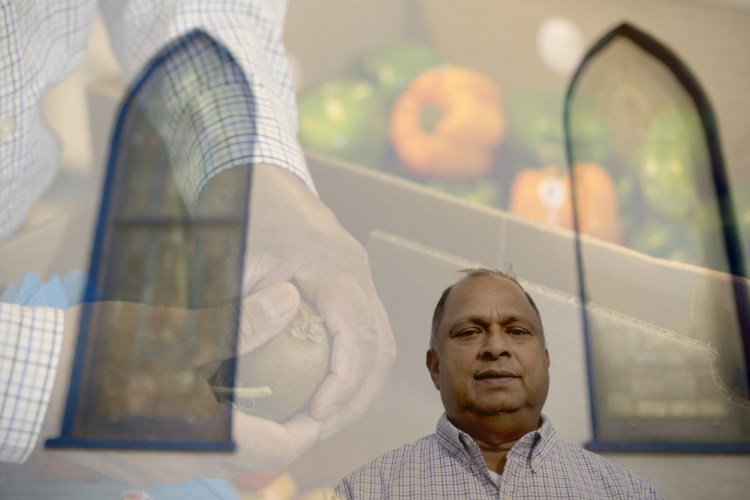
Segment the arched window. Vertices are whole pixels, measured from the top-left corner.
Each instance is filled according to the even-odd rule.
[[[605,128],[614,153],[606,165],[617,182],[624,245],[653,257],[621,270],[597,247],[576,231],[576,247],[587,352],[594,438],[589,447],[600,450],[750,451],[750,403],[748,392],[750,349],[750,309],[747,274],[750,248],[739,239],[737,197],[727,177],[720,147],[717,124],[707,98],[690,71],[667,47],[630,24],[622,24],[603,36],[583,58],[565,94],[564,121],[569,172],[574,180],[580,164],[587,162],[600,144],[586,143],[585,128],[593,115]],[[574,201],[576,182],[572,182]]]
[[[231,168],[211,177],[195,197],[185,190],[185,174],[174,164],[197,156],[201,165],[212,164],[189,134],[180,135],[180,130],[194,131],[219,111],[190,108],[172,116],[167,104],[176,86],[195,82],[194,92],[203,92],[217,74],[250,91],[228,53],[202,33],[196,32],[170,46],[154,60],[130,91],[121,108],[112,141],[92,255],[79,336],[61,437],[47,442],[48,447],[76,447],[211,450],[231,450],[231,406],[218,404],[206,381],[189,363],[207,333],[205,324],[193,322],[185,311],[224,305],[239,310],[247,230],[251,174],[251,168]],[[238,314],[233,314],[225,336],[235,353]],[[233,111],[252,118],[252,109]],[[232,372],[234,363],[230,361],[222,369]],[[182,94],[182,100],[190,100],[190,94]]]

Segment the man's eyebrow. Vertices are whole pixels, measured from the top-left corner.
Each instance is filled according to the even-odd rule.
[[[467,315],[458,317],[450,326],[450,331],[452,331],[455,326],[465,323],[470,323],[484,326],[490,323],[492,320],[486,316],[478,315]],[[528,318],[524,318],[514,315],[508,315],[510,316],[501,317],[499,321],[500,325],[505,325],[517,323],[533,325],[533,321]]]
[[[503,324],[520,323],[532,324],[532,321],[528,318],[523,318],[515,316],[510,316],[500,322]]]
[[[489,322],[485,317],[477,315],[467,315],[465,316],[460,316],[452,323],[451,327],[458,325],[462,323],[468,323],[485,324]]]

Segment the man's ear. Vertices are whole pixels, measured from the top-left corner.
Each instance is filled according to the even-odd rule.
[[[429,349],[426,354],[426,365],[430,373],[431,378],[436,389],[440,391],[439,380],[439,357],[437,353],[433,349]]]

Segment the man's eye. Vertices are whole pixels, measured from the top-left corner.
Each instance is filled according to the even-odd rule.
[[[462,337],[470,336],[479,333],[479,330],[475,328],[470,328],[468,329],[460,330],[457,334],[457,336]]]
[[[530,335],[529,331],[523,328],[517,327],[511,327],[508,331],[509,334],[515,336]]]

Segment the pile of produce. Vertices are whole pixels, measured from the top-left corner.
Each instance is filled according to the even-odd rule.
[[[498,152],[505,134],[505,123],[499,90],[494,82],[481,72],[449,62],[427,45],[416,43],[401,43],[382,48],[366,55],[346,76],[333,79],[302,93],[299,102],[299,136],[301,144],[308,149],[406,177],[462,197],[497,207],[501,207],[499,184],[492,177],[497,165]]]
[[[626,244],[632,249],[657,257],[727,271],[720,216],[702,126],[696,114],[670,106],[659,113],[649,126],[640,146],[633,154],[618,187],[621,210],[627,215],[625,221],[628,237]]]
[[[700,123],[695,112],[668,106],[656,111],[637,147],[619,151],[609,131],[614,129],[591,104],[581,99],[576,104],[574,126],[568,131],[574,150],[572,170],[566,164],[562,118],[564,96],[559,91],[527,90],[504,95],[498,83],[482,72],[447,60],[426,44],[404,43],[385,47],[364,55],[347,75],[303,92],[300,99],[300,142],[306,148],[401,176],[462,198],[505,210],[523,218],[574,230],[573,195],[580,232],[654,256],[726,271],[721,224]],[[749,188],[733,187],[735,216],[746,249],[750,244]]]

